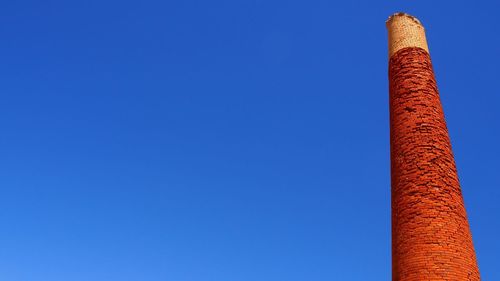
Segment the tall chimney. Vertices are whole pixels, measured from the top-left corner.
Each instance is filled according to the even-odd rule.
[[[405,13],[398,13],[391,16],[386,23],[389,41],[390,124],[391,166],[392,242],[392,269],[394,281],[449,280],[480,280],[476,258],[447,128],[434,75],[424,30],[419,20]]]

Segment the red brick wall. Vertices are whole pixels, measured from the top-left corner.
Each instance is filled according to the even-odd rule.
[[[390,97],[391,159],[393,280],[415,281],[430,280],[480,280],[475,254],[447,129],[429,54],[423,49],[410,47],[399,50],[389,60]]]

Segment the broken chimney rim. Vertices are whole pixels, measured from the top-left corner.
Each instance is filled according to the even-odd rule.
[[[386,21],[386,27],[389,28],[389,25],[393,19],[400,17],[405,17],[410,19],[421,27],[425,29],[423,25],[419,19],[414,16],[404,12],[399,12],[392,14]]]

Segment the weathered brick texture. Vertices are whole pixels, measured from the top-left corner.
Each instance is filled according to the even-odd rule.
[[[391,56],[389,63],[390,100],[392,217],[392,234],[393,280],[402,281],[445,280],[480,280],[477,264],[470,231],[444,116],[429,54],[423,49],[409,46],[398,51]]]

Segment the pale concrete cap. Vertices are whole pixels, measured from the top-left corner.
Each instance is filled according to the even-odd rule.
[[[429,52],[425,34],[425,30],[423,26],[420,21],[416,18],[408,14],[404,13],[396,13],[391,15],[386,22],[386,26],[388,30],[389,48],[389,57],[390,57],[399,50],[408,47],[418,47],[423,49]]]

